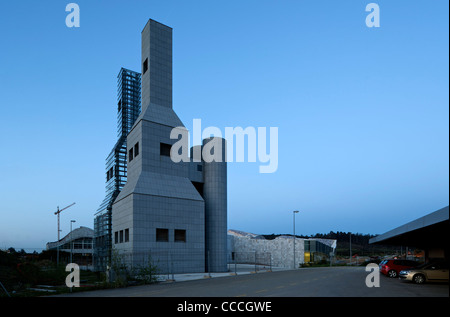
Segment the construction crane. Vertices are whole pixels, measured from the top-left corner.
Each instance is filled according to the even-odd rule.
[[[59,243],[60,239],[60,231],[61,233],[60,226],[60,213],[64,210],[74,205],[75,203],[75,202],[70,205],[65,207],[66,208],[61,209],[60,210],[58,205],[57,210],[54,214],[57,215],[57,219],[58,233],[58,238],[57,243]],[[59,244],[57,244],[57,265],[59,265]]]

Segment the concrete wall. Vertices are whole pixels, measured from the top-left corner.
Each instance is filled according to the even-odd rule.
[[[230,231],[228,235],[229,243],[229,259],[230,263],[233,263],[230,258],[231,252],[235,252],[238,260],[247,260],[251,262],[255,255],[261,260],[265,259],[264,254],[270,254],[270,264],[275,267],[281,267],[294,268],[294,239],[291,237],[281,237],[271,240],[261,239],[230,234]],[[295,241],[295,267],[297,267],[304,262],[304,239],[296,238]]]

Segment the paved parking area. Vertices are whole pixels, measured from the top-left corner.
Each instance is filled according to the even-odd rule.
[[[226,275],[219,277],[203,278],[185,281],[168,282],[156,284],[115,289],[81,292],[76,292],[63,296],[100,297],[449,297],[449,284],[430,284],[418,285],[386,277],[381,274],[380,279],[380,287],[367,287],[365,281],[369,272],[365,272],[365,267],[325,267],[323,268],[304,268],[296,270],[291,270],[272,272],[263,272],[251,274],[243,274],[234,276]]]

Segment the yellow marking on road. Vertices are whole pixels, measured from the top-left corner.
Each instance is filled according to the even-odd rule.
[[[243,294],[235,296],[236,297],[245,297],[248,295],[246,294]]]
[[[255,291],[255,293],[260,293],[269,291],[267,289],[263,289],[261,290]]]
[[[278,289],[280,289],[286,287],[282,285],[280,286],[275,287]]]

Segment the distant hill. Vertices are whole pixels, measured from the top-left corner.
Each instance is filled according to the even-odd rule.
[[[337,231],[337,232],[330,231],[329,233],[318,233],[309,236],[301,235],[295,235],[299,238],[311,238],[332,239],[337,240],[336,256],[348,256],[350,251],[350,236],[351,238],[351,243],[352,255],[367,256],[373,256],[396,253],[400,253],[401,250],[399,246],[379,245],[373,245],[369,244],[369,240],[377,235],[346,232]],[[279,236],[292,236],[292,234],[273,234],[267,235],[261,235],[267,239],[271,240]]]

